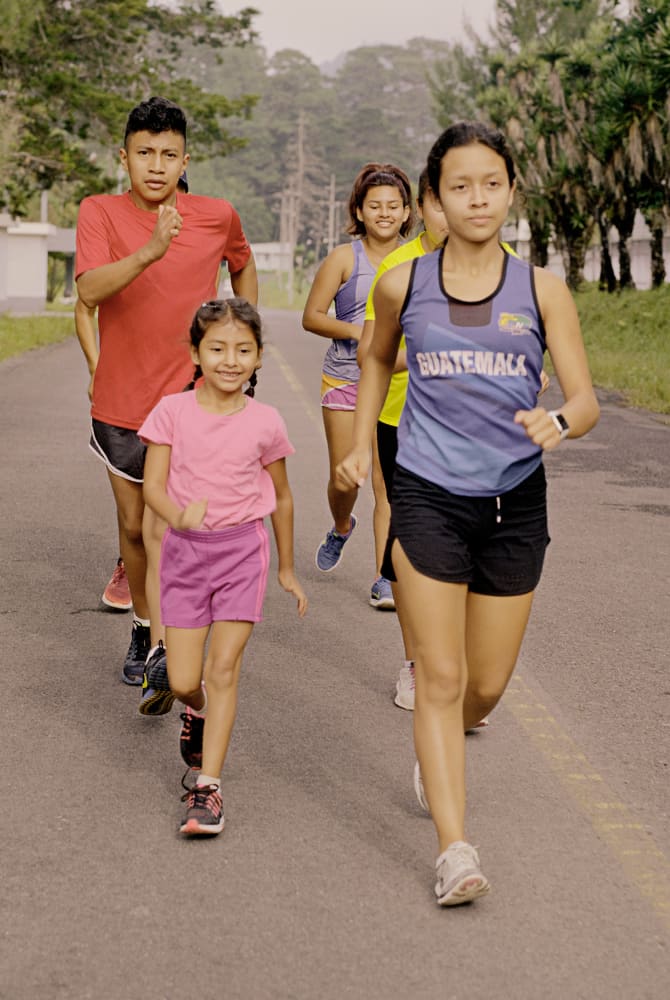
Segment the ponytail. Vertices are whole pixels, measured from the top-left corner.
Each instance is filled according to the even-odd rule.
[[[249,383],[248,387],[245,391],[245,395],[253,398],[255,394],[255,388],[257,384],[257,375],[255,370],[249,379]]]
[[[202,371],[199,364],[195,366],[193,377],[191,381],[186,385],[182,391],[184,392],[192,390],[195,388],[195,384],[198,379],[202,377]]]

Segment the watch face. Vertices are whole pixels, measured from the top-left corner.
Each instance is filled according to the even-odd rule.
[[[569,434],[569,426],[564,416],[559,411],[550,411],[548,415],[550,416],[558,431],[562,440]]]

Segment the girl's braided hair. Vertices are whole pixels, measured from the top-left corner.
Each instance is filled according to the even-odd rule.
[[[189,333],[191,345],[197,349],[211,324],[225,319],[245,325],[253,332],[259,351],[262,347],[262,325],[260,316],[256,308],[244,298],[237,297],[226,299],[211,300],[202,304],[197,311],[192,321]],[[185,386],[183,391],[188,391],[194,389],[196,381],[203,376],[200,365],[196,365],[192,380]],[[244,394],[254,397],[257,380],[255,370],[249,380],[249,385]]]

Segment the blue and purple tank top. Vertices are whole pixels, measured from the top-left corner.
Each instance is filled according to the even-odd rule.
[[[368,259],[361,239],[355,240],[351,244],[354,256],[354,265],[350,276],[340,287],[334,298],[335,310],[337,319],[363,326],[367,298],[377,270]],[[357,383],[360,378],[360,371],[356,359],[358,341],[354,338],[333,340],[326,353],[323,365],[323,373],[346,382]]]
[[[492,295],[479,302],[462,302],[448,295],[444,287],[442,273],[443,250],[414,260],[408,290],[400,318],[406,340],[409,375],[408,393],[399,428],[397,462],[403,468],[455,494],[470,496],[496,496],[515,488],[540,465],[543,450],[529,440],[523,427],[514,423],[515,412],[536,407],[546,339],[536,294],[533,267],[505,253],[500,283]]]

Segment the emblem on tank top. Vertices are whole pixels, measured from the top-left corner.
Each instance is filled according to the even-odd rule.
[[[516,314],[505,312],[500,312],[498,319],[498,328],[500,332],[507,333],[513,336],[529,335],[532,331],[532,321],[531,317],[521,314]]]

